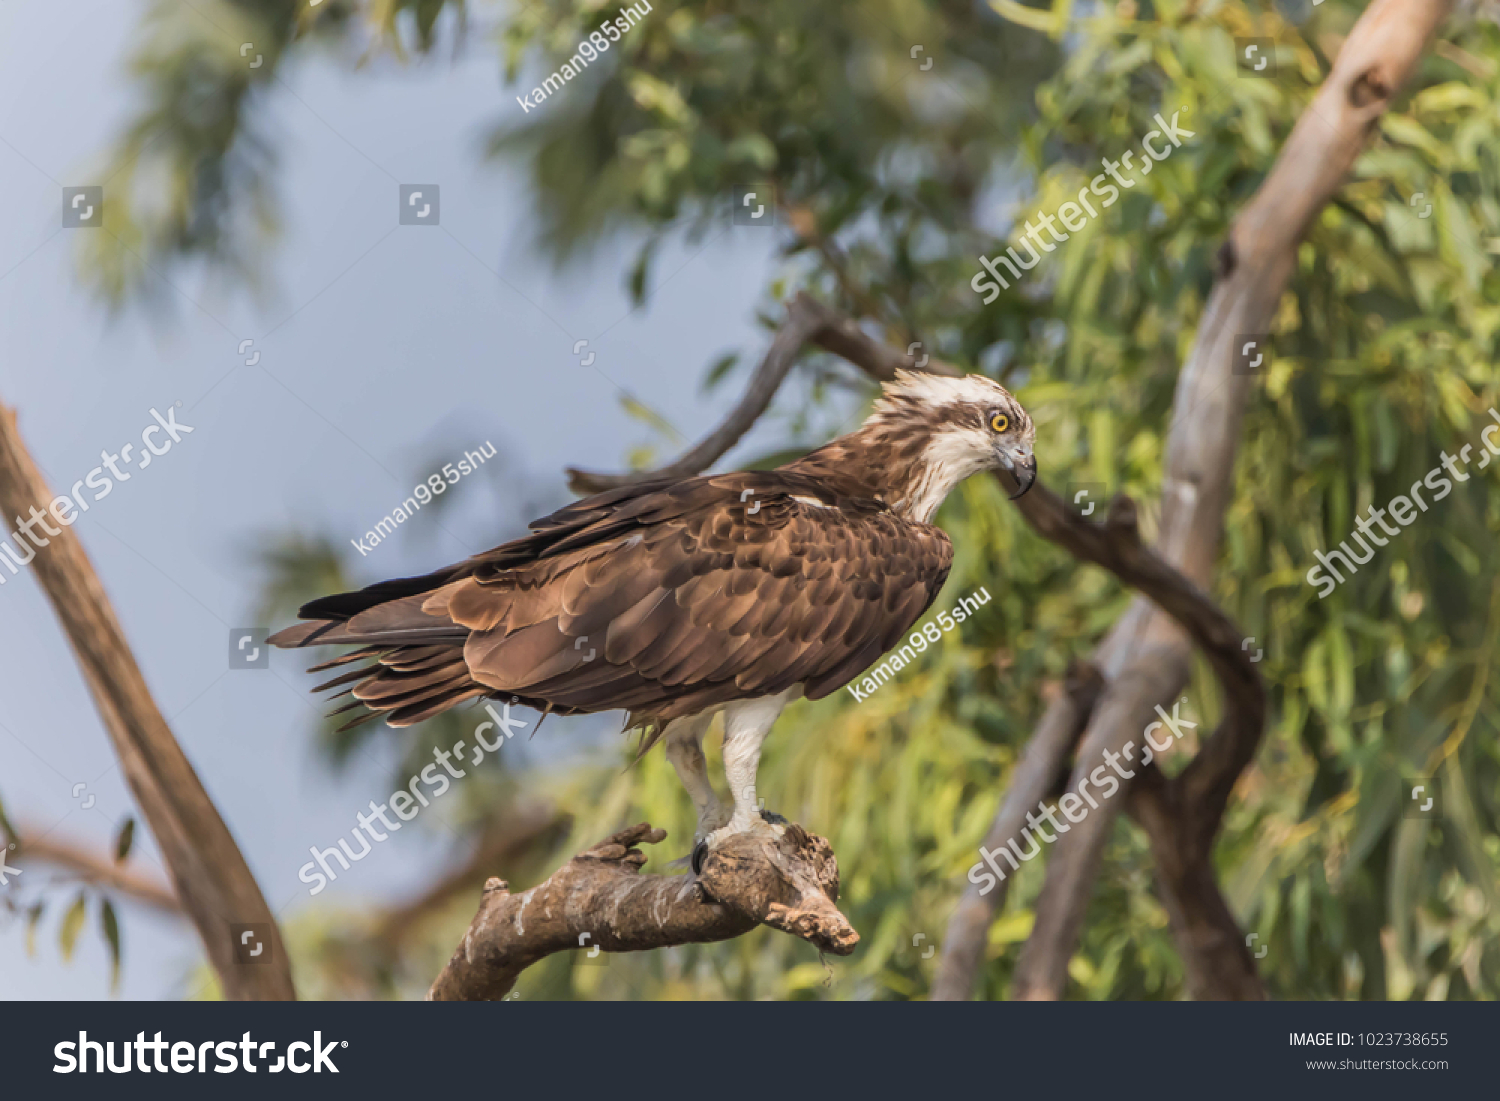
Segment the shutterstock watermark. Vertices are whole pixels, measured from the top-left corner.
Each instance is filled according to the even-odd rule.
[[[333,1040],[324,1045],[321,1031],[313,1031],[311,1041],[294,1041],[286,1045],[283,1054],[276,1054],[277,1041],[256,1041],[249,1030],[238,1040],[192,1042],[163,1040],[161,1031],[155,1031],[153,1040],[146,1040],[144,1031],[137,1033],[135,1039],[119,1041],[121,1059],[117,1065],[115,1058],[116,1040],[90,1040],[87,1031],[79,1031],[77,1040],[64,1040],[54,1045],[54,1074],[152,1073],[201,1074],[247,1072],[341,1073],[331,1057],[336,1049],[347,1049],[350,1042]]]
[[[612,20],[607,20],[579,44],[575,52],[562,66],[547,77],[544,82],[525,97],[517,96],[517,101],[527,113],[551,95],[555,94],[601,54],[609,49],[611,42],[616,42],[631,28],[653,10],[649,0],[641,0],[630,8],[620,8],[620,15]]]
[[[49,516],[62,526],[70,526],[78,520],[80,514],[111,493],[116,483],[129,481],[133,473],[121,468],[121,463],[129,465],[136,445],[127,442],[117,454],[101,450],[102,463],[72,485],[70,493],[56,495],[43,512],[31,505],[28,519],[14,517],[18,528],[9,535],[14,547],[0,537],[0,561],[13,576],[34,559],[37,551],[50,545],[50,537],[61,535],[61,528],[48,524]],[[142,445],[135,471],[146,469],[155,457],[165,456],[184,434],[191,434],[195,429],[174,419],[178,404],[169,407],[165,417],[154,408],[148,410],[155,422],[141,432]],[[91,500],[83,495],[84,486],[94,491]],[[0,571],[0,586],[6,582],[5,573]],[[107,468],[111,474],[102,473]]]
[[[1370,505],[1367,516],[1356,516],[1356,529],[1349,537],[1366,553],[1362,558],[1349,546],[1349,539],[1342,540],[1336,550],[1313,552],[1319,563],[1308,571],[1305,581],[1319,587],[1318,598],[1323,599],[1347,579],[1333,563],[1337,558],[1352,577],[1358,566],[1372,561],[1376,547],[1385,547],[1390,541],[1373,530],[1376,523],[1385,535],[1394,538],[1419,515],[1417,508],[1426,513],[1429,507],[1421,492],[1424,486],[1432,492],[1432,501],[1441,501],[1453,491],[1453,480],[1464,483],[1472,476],[1459,470],[1459,465],[1468,463],[1475,445],[1465,444],[1456,457],[1440,451],[1440,463],[1410,487],[1409,494],[1393,497],[1384,509]],[[1500,446],[1493,438],[1500,430],[1500,413],[1492,406],[1488,411],[1495,423],[1485,427],[1480,436],[1483,447],[1477,469],[1482,470],[1490,464],[1492,456],[1500,456]],[[1385,520],[1387,514],[1401,526],[1393,527]],[[1453,479],[1443,475],[1444,468]]]
[[[1013,837],[993,851],[982,844],[979,851],[981,859],[968,870],[967,880],[980,888],[979,893],[985,895],[1007,876],[998,859],[1003,856],[1009,863],[1011,872],[1019,870],[1020,864],[1036,857],[1042,850],[1042,842],[1053,843],[1059,834],[1069,832],[1072,827],[1057,818],[1058,810],[1072,824],[1079,824],[1100,804],[1089,790],[1092,785],[1101,801],[1109,799],[1120,789],[1120,780],[1134,777],[1136,770],[1122,766],[1121,762],[1134,763],[1136,746],[1133,740],[1124,746],[1122,753],[1104,750],[1105,764],[1097,767],[1079,782],[1077,790],[1065,792],[1054,806],[1042,801],[1036,810],[1025,813],[1029,828],[1023,827],[1021,833],[1029,851],[1023,852]],[[1137,767],[1143,767],[1175,743],[1170,738],[1158,743],[1152,734],[1166,726],[1179,741],[1186,729],[1196,729],[1197,724],[1180,716],[1180,707],[1184,700],[1175,703],[1170,715],[1158,704],[1155,709],[1160,719],[1146,726],[1143,736],[1146,746]],[[1045,825],[1050,825],[1057,833],[1049,833]]]
[[[466,770],[454,767],[453,760],[475,766],[482,762],[486,753],[494,753],[520,729],[525,729],[528,723],[509,716],[510,703],[503,704],[503,714],[498,714],[488,702],[484,709],[493,721],[485,721],[475,728],[472,736],[476,744],[471,757],[465,760],[466,739],[461,739],[449,750],[433,749],[435,761],[411,777],[407,786],[391,794],[388,803],[369,802],[370,813],[356,813],[357,827],[350,831],[361,850],[357,854],[342,837],[337,846],[321,850],[312,845],[309,851],[314,858],[298,870],[298,880],[312,885],[308,894],[316,895],[326,888],[329,881],[339,878],[330,863],[330,857],[345,871],[372,851],[372,842],[384,842],[390,835],[376,827],[376,821],[389,832],[398,831],[452,786],[451,780],[466,777]],[[492,744],[483,737],[485,730],[497,728],[501,731]],[[418,787],[419,782],[431,789],[431,799]],[[392,810],[400,821],[392,821],[386,817],[387,809]]]
[[[985,587],[965,598],[949,612],[940,612],[935,621],[930,619],[911,635],[909,641],[874,668],[860,683],[863,694],[853,684],[845,685],[856,700],[862,701],[893,677],[894,673],[915,660],[915,655],[922,652],[974,613],[991,599]]]
[[[496,450],[489,440],[475,452],[466,451],[464,458],[459,460],[456,467],[453,463],[444,464],[442,471],[431,476],[414,488],[413,493],[365,534],[362,540],[350,540],[363,557],[391,535],[399,524],[403,522],[436,496],[440,495],[466,475],[471,473],[489,457],[494,457]]]
[[[1070,233],[1057,231],[1053,223],[1060,220],[1068,231],[1079,232],[1087,226],[1087,219],[1098,218],[1099,212],[1089,200],[1090,194],[1100,199],[1100,207],[1106,209],[1119,200],[1121,190],[1136,187],[1134,153],[1128,149],[1118,162],[1102,157],[1101,164],[1105,171],[1094,177],[1088,186],[1080,189],[1077,202],[1070,200],[1061,204],[1055,214],[1038,214],[1036,227],[1029,220],[1017,242],[1030,259],[1023,259],[1013,246],[994,259],[982,255],[979,260],[983,268],[971,281],[971,289],[984,296],[983,304],[988,305],[1015,281],[1019,282],[1025,272],[1037,266],[1044,254],[1055,252],[1058,246],[1070,239]],[[1141,176],[1149,175],[1157,162],[1164,161],[1183,144],[1183,139],[1195,137],[1195,133],[1178,126],[1179,109],[1167,121],[1159,112],[1154,115],[1159,129],[1153,129],[1142,138]],[[1001,272],[1001,264],[1010,274],[1010,280]],[[1052,244],[1042,234],[1044,229],[1051,238]]]

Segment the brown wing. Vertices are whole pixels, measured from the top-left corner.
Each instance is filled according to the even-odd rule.
[[[807,697],[819,699],[840,687],[899,641],[935,598],[951,566],[952,546],[941,529],[900,519],[873,501],[834,499],[816,485],[770,472],[699,478],[636,498],[550,544],[542,558],[523,563],[487,562],[421,600],[425,622],[458,624],[470,631],[463,654],[473,680],[499,693],[547,701],[563,711],[594,711],[624,708],[662,721],[735,699],[775,694],[805,681]],[[376,620],[378,607],[348,622],[355,631]]]
[[[819,479],[773,470],[632,486],[577,502],[532,525],[532,534],[443,570],[324,598],[300,609],[307,621],[271,636],[279,647],[353,643],[365,647],[315,669],[371,659],[376,663],[341,674],[322,688],[339,686],[393,725],[409,725],[476,696],[513,696],[528,705],[565,714],[629,708],[638,719],[662,721],[736,699],[775,694],[802,682],[810,699],[837,690],[899,641],[936,596],[951,566],[951,543],[941,530],[901,519],[873,500],[837,498]]]

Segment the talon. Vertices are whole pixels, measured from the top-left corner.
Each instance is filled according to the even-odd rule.
[[[708,852],[708,847],[706,839],[697,842],[690,856],[690,862],[692,871],[695,876],[701,875],[703,862]]]
[[[790,824],[788,819],[778,813],[762,808],[759,812],[762,819],[767,823],[774,826],[785,826]]]

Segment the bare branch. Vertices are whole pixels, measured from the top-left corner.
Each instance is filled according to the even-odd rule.
[[[566,863],[544,883],[513,896],[502,879],[490,879],[470,929],[427,995],[430,1000],[491,1000],[503,998],[526,967],[551,954],[596,946],[608,952],[640,951],[686,943],[705,943],[734,938],[762,923],[778,928],[833,954],[849,955],[860,938],[835,906],[839,883],[836,863],[827,842],[790,823],[775,841],[760,833],[734,835],[707,856],[701,877],[638,874],[647,857],[635,845],[663,841],[665,832],[642,823],[615,834]]]
[[[1061,705],[1050,709],[1028,742],[1010,778],[1010,786],[982,845],[993,852],[1008,844],[1027,824],[1025,815],[1039,804],[1067,771],[1067,761],[1075,749],[1105,683],[1095,667],[1077,661],[1070,668]],[[1009,880],[1000,880],[985,894],[972,884],[967,887],[949,921],[943,941],[943,952],[930,994],[930,1001],[963,1000],[970,995],[974,979],[983,965],[989,930],[1007,895]]]
[[[84,881],[127,897],[165,913],[181,915],[182,908],[170,886],[156,877],[141,873],[133,863],[117,863],[97,853],[85,844],[57,839],[23,827],[16,839],[16,858],[43,862],[68,870]]]
[[[964,374],[960,369],[930,356],[922,360],[915,359],[876,339],[861,329],[856,321],[820,302],[811,299],[808,308],[818,315],[820,325],[811,338],[813,343],[859,367],[871,378],[881,382],[893,379],[898,369],[917,370],[952,377]],[[799,300],[808,296],[800,295]]]
[[[604,474],[567,468],[570,489],[579,494],[590,494],[620,486],[658,479],[681,479],[695,476],[713,464],[738,442],[766,410],[789,372],[801,350],[820,323],[818,315],[807,306],[814,300],[800,294],[788,306],[782,324],[739,402],[729,415],[712,433],[673,462],[655,471],[627,474]]]
[[[1096,562],[1143,592],[1182,626],[1210,662],[1225,691],[1226,719],[1193,761],[1216,773],[1235,761],[1223,795],[1255,752],[1263,730],[1266,705],[1262,680],[1242,648],[1240,630],[1200,589],[1139,541],[1133,502],[1122,496],[1115,498],[1102,525],[1089,524],[1048,491],[1027,513],[1038,530],[1085,560]],[[1169,912],[1182,920],[1173,922],[1194,997],[1264,997],[1252,962],[1219,891],[1208,859],[1225,802],[1199,798],[1184,777],[1165,782],[1153,764],[1144,767],[1159,809],[1171,804],[1174,813],[1157,815],[1172,827],[1171,861],[1163,863],[1164,850],[1153,846]],[[1073,900],[1087,897],[1102,854],[1102,843],[1065,847],[1060,839],[1036,908],[1036,925],[1062,926],[1055,935],[1030,937],[1018,960],[1014,993],[1016,997],[1058,996],[1038,979],[1066,970],[1067,958],[1057,961],[1057,952],[1072,951],[1084,913]],[[1090,735],[1106,731],[1108,752],[1133,757],[1126,750],[1152,720],[1155,708],[1172,696],[1186,679],[1187,647],[1160,643],[1143,650],[1109,685],[1090,720]],[[1106,802],[1068,832],[1103,838],[1120,808]],[[1069,786],[1074,792],[1105,759],[1101,748],[1091,757],[1087,738]],[[1190,887],[1195,904],[1189,907],[1176,893]],[[1201,957],[1205,946],[1214,949],[1211,965]],[[1144,771],[1138,764],[1128,774]]]
[[[227,998],[238,1000],[293,999],[295,994],[279,929],[237,845],[154,702],[95,571],[71,527],[58,520],[59,533],[37,549],[31,567],[71,643],[135,799],[160,848],[182,908],[195,925]],[[0,405],[0,515],[28,515],[55,499],[19,437],[14,412]],[[269,928],[274,951],[270,964],[237,965],[231,931],[232,924],[260,924]]]
[[[858,356],[864,356],[868,372],[877,379],[890,379],[898,367],[915,368],[915,361],[873,340],[850,318],[800,291],[787,306],[786,318],[737,406],[716,430],[673,462],[654,471],[615,475],[567,469],[570,489],[579,494],[594,493],[619,486],[660,479],[683,479],[701,474],[735,445],[766,410],[804,345],[811,342],[864,366]],[[925,369],[935,373],[957,375],[957,369],[932,361]]]

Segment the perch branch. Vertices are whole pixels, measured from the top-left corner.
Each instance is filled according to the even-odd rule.
[[[839,883],[836,862],[827,842],[792,824],[775,840],[759,833],[735,835],[707,856],[701,877],[638,874],[647,857],[635,845],[663,841],[665,832],[642,823],[619,832],[567,862],[542,884],[515,895],[498,877],[487,882],[478,911],[460,945],[429,991],[428,1000],[493,1000],[503,998],[525,968],[553,953],[596,947],[607,952],[641,951],[681,944],[715,942],[742,935],[759,924],[772,925],[835,955],[849,955],[860,938],[835,906]]]
[[[295,992],[277,925],[236,843],[156,705],[98,577],[72,528],[58,520],[47,544],[37,547],[30,567],[61,622],[100,713],[138,807],[157,840],[182,909],[194,924],[227,998],[234,1000],[293,999]],[[31,515],[55,500],[18,434],[14,412],[0,405],[0,516]],[[230,925],[260,923],[270,928],[274,952],[270,964],[237,965]]]

